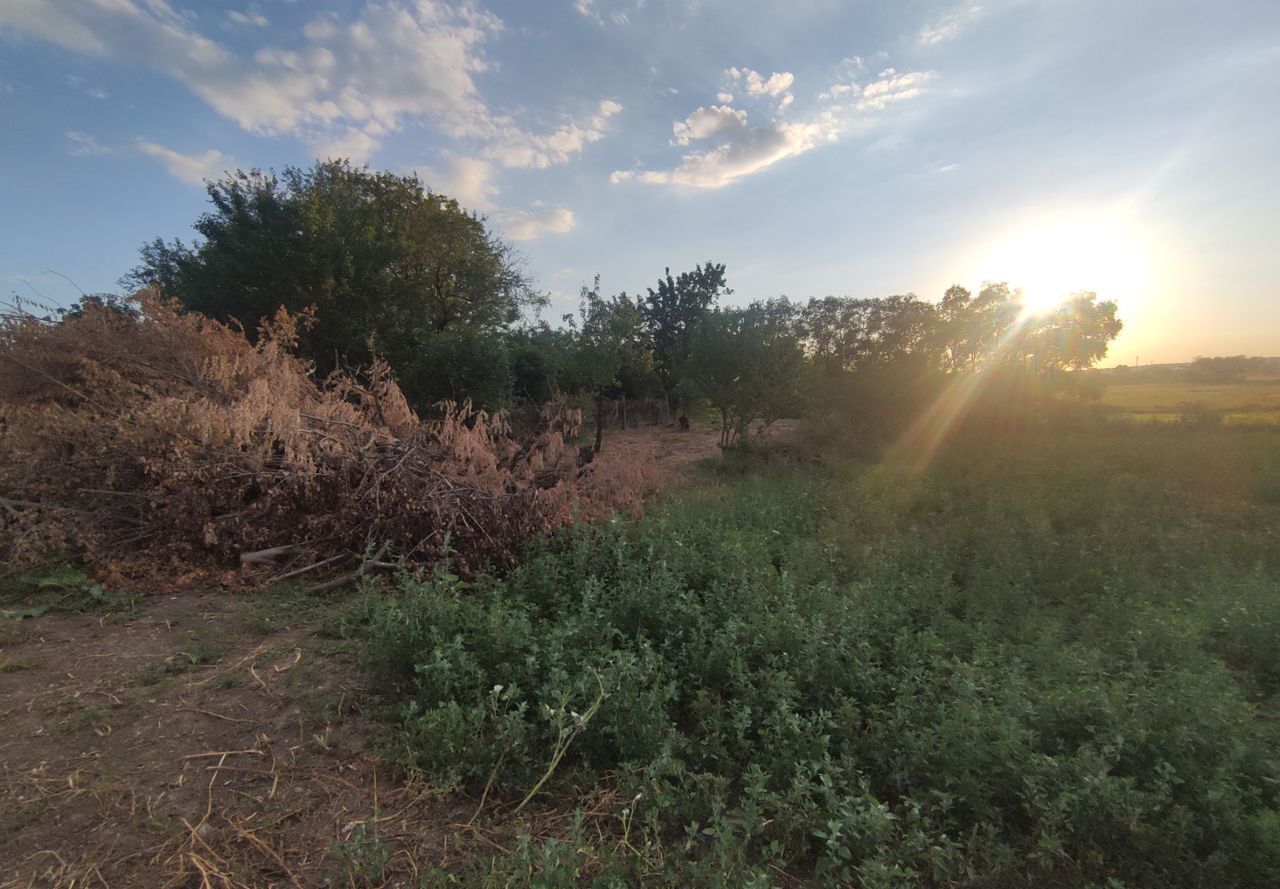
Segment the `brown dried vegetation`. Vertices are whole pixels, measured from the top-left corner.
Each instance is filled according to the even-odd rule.
[[[53,324],[19,312],[5,317],[0,331],[0,557],[14,565],[67,555],[117,576],[176,575],[230,568],[243,554],[276,548],[290,574],[328,559],[333,571],[362,556],[376,565],[431,561],[448,549],[461,572],[511,565],[522,541],[570,521],[578,491],[574,440],[581,415],[558,405],[545,409],[532,433],[516,436],[503,418],[460,404],[442,404],[438,416],[423,421],[411,410],[385,363],[315,381],[310,366],[291,351],[298,331],[310,318],[281,312],[261,328],[255,343],[237,330],[140,293],[137,316],[94,304]]]

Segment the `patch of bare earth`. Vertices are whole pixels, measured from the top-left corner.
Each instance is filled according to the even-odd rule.
[[[390,779],[371,745],[380,734],[365,715],[371,701],[344,646],[283,621],[279,625],[244,595],[153,597],[135,616],[49,615],[9,627],[0,658],[0,721],[0,886],[138,886],[381,885],[392,855],[438,860],[445,832],[429,828],[455,820],[457,806]],[[350,871],[375,869],[355,880]]]

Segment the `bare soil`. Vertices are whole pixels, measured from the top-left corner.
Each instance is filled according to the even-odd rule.
[[[441,860],[446,825],[460,814],[461,801],[412,797],[414,786],[392,779],[373,745],[381,734],[367,712],[372,703],[347,646],[299,625],[326,606],[322,600],[307,608],[264,607],[248,596],[189,595],[148,598],[136,615],[53,614],[7,626],[0,662],[0,886],[381,885],[389,861],[362,883],[350,872],[368,866],[360,842],[421,859]]]

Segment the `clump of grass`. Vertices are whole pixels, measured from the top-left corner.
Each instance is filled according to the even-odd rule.
[[[1032,436],[951,448],[921,477],[884,465],[721,479],[667,501],[638,522],[582,526],[537,551],[506,577],[463,580],[445,571],[404,586],[376,609],[368,631],[368,662],[399,699],[403,745],[414,765],[444,780],[520,801],[548,775],[546,789],[574,795],[604,783],[631,800],[625,846],[614,837],[564,846],[533,840],[491,867],[538,876],[542,886],[570,886],[586,876],[688,886],[772,885],[780,875],[830,886],[1113,884],[1132,886],[1262,885],[1280,869],[1280,774],[1274,650],[1280,638],[1280,610],[1270,604],[1280,583],[1277,505],[1248,497],[1279,446],[1276,437],[1221,429],[1169,431],[1156,452],[1149,431]],[[1205,468],[1196,456],[1210,451],[1219,463]]]

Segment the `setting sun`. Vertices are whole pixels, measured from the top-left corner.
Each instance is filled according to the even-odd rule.
[[[1147,247],[1135,227],[1109,217],[1080,215],[1047,219],[998,237],[975,266],[972,278],[977,281],[1004,281],[1021,288],[1025,316],[1039,315],[1052,309],[1071,293],[1078,291],[1095,291],[1102,299],[1114,299],[1127,309],[1143,300],[1147,283]]]

